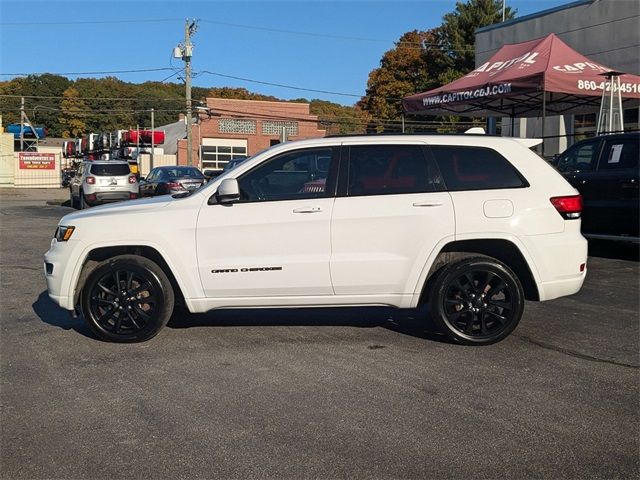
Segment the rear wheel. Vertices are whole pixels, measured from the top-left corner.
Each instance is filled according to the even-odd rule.
[[[79,194],[79,209],[84,209],[88,208],[88,206],[85,200],[83,191],[80,191]]]
[[[149,259],[134,255],[123,255],[106,260],[98,265],[88,277],[81,294],[81,306],[86,321],[95,334],[104,340],[116,342],[139,342],[147,340],[156,335],[168,321],[174,308],[174,294],[170,281],[160,267]]]
[[[69,190],[70,203],[70,207],[75,209],[77,208],[77,204],[71,188]]]
[[[524,308],[524,293],[518,277],[505,265],[496,259],[488,257],[473,257],[463,259],[445,266],[436,275],[428,295],[430,316],[433,320],[450,338],[459,343],[469,345],[484,345],[497,342],[505,338],[515,329],[521,318]]]

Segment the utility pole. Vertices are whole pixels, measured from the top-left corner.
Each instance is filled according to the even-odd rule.
[[[21,107],[20,122],[21,126],[20,133],[20,152],[24,151],[24,129],[25,107],[25,102],[24,97],[21,97]]]
[[[187,18],[185,22],[185,40],[183,54],[183,59],[185,63],[185,77],[186,107],[187,112],[186,123],[187,145],[187,164],[192,166],[192,110],[191,87],[191,78],[192,74],[191,69],[191,59],[193,51],[193,46],[191,42],[191,35],[196,32],[197,26],[195,20],[190,22]]]
[[[154,152],[155,148],[154,139],[154,108],[151,108],[151,149],[150,166],[149,170],[151,171],[154,167]]]

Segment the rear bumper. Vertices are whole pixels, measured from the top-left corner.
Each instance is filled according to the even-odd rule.
[[[587,241],[579,232],[580,223],[576,222],[568,227],[566,231],[561,233],[521,237],[536,269],[535,275],[540,301],[550,300],[563,296],[575,294],[580,290],[586,276],[587,269],[588,245]],[[583,271],[579,271],[582,266]]]
[[[585,280],[587,269],[585,268],[584,272],[575,277],[545,282],[538,285],[539,295],[541,301],[550,300],[561,297],[575,294],[580,290]]]
[[[85,202],[89,205],[97,205],[122,201],[131,199],[130,193],[133,193],[137,196],[134,198],[138,198],[137,192],[121,191],[114,191],[112,192],[95,192],[94,194],[96,198],[95,200],[89,201],[85,194]]]

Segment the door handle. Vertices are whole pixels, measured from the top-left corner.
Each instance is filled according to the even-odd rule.
[[[439,202],[430,202],[426,201],[424,202],[414,202],[413,205],[415,207],[438,207],[443,205],[443,203]]]
[[[301,207],[293,210],[293,213],[317,213],[322,212],[322,209],[319,207]]]

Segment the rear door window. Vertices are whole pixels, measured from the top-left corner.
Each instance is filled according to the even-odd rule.
[[[496,151],[489,148],[475,147],[441,146],[429,146],[443,177],[447,190],[452,191],[518,188],[528,187],[528,183],[509,161]]]
[[[347,173],[347,196],[377,195],[429,192],[435,191],[435,188],[427,159],[420,145],[366,145],[366,146],[350,146]]]
[[[91,164],[91,174],[98,176],[122,176],[130,174],[130,169],[128,164],[115,163],[113,164]]]
[[[639,150],[640,136],[636,136],[635,138],[631,137],[630,138],[606,140],[600,162],[597,170],[609,170],[638,169],[640,152]]]

